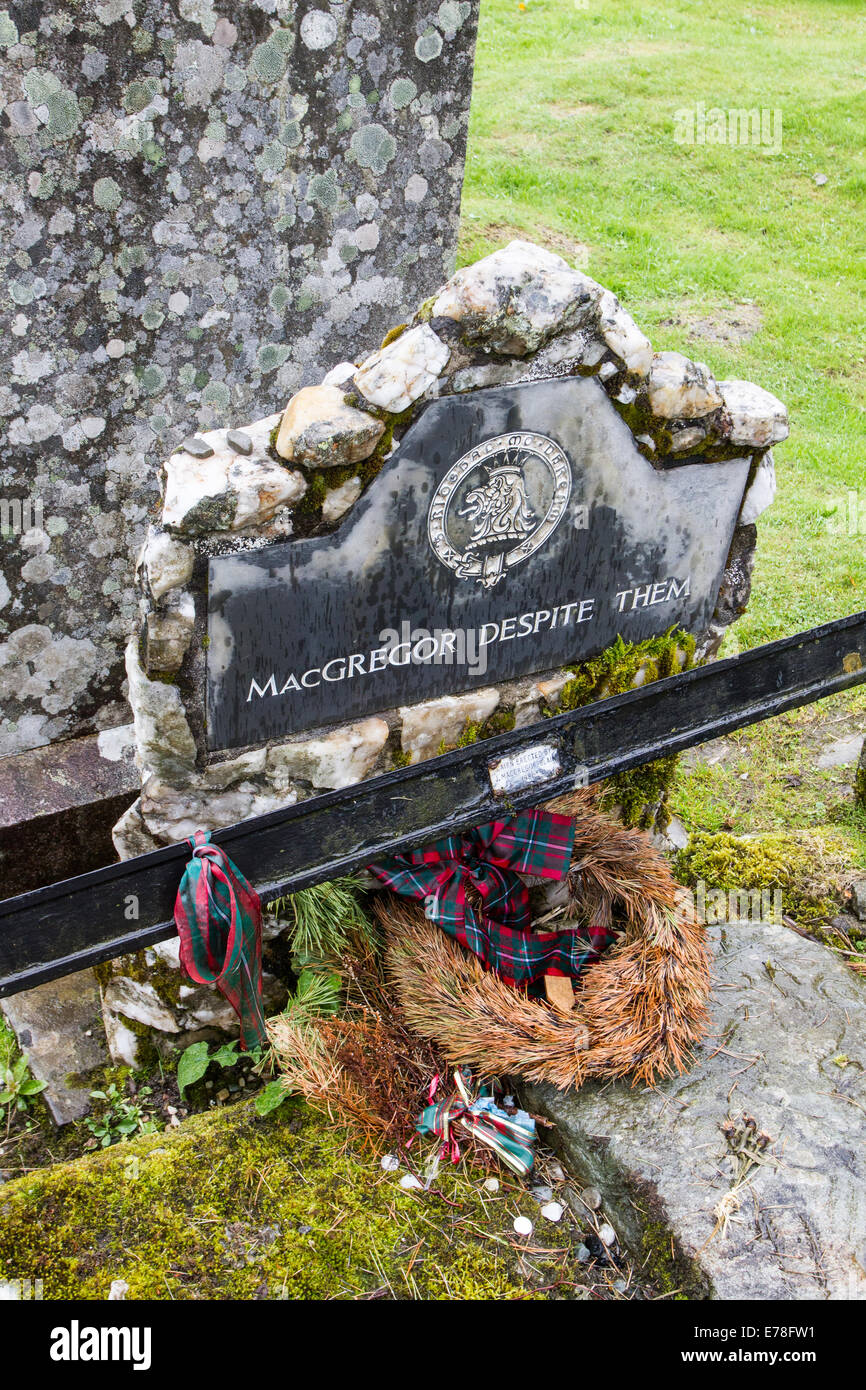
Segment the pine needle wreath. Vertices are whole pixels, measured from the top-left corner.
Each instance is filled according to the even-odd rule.
[[[480,1078],[506,1073],[532,1081],[548,1081],[563,1089],[593,1077],[611,1079],[631,1075],[634,1082],[649,1082],[684,1070],[706,1030],[709,966],[703,931],[661,857],[642,832],[624,828],[598,810],[598,790],[584,789],[552,802],[548,808],[574,817],[576,833],[568,884],[569,908],[577,920],[591,914],[597,923],[623,929],[620,941],[578,981],[575,1011],[564,1015],[506,985],[425,918],[421,906],[388,893],[378,900],[375,911],[386,936],[386,968],[409,1027],[441,1048],[451,1065],[469,1065]]]

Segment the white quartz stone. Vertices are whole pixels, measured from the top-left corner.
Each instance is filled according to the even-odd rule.
[[[712,374],[704,364],[694,362],[678,352],[663,352],[655,354],[649,379],[649,403],[652,414],[665,419],[692,419],[702,417],[722,406],[722,397]]]
[[[607,344],[595,334],[592,327],[560,334],[553,339],[533,357],[532,369],[550,368],[567,364],[576,366],[593,367],[599,363],[607,351]]]
[[[369,774],[388,739],[390,729],[383,719],[370,718],[348,727],[338,729],[320,738],[308,739],[270,748],[268,752],[267,769],[268,781],[278,790],[287,787],[293,778],[307,781],[317,788],[339,789],[355,784]]]
[[[409,754],[410,762],[414,764],[436,755],[443,741],[446,746],[456,744],[469,724],[482,724],[493,712],[499,703],[499,692],[492,688],[485,688],[472,693],[455,696],[447,696],[397,710],[402,724],[401,746],[404,752]]]
[[[357,369],[355,363],[347,361],[338,364],[327,372],[322,381],[322,386],[340,386],[345,385],[352,380]]]
[[[160,843],[150,834],[142,818],[140,797],[128,809],[115,824],[112,830],[112,840],[119,859],[123,861],[154,850],[160,847]]]
[[[340,518],[351,508],[361,495],[362,485],[360,478],[356,476],[348,479],[338,487],[329,491],[325,498],[322,509],[322,520],[326,523],[332,523]]]
[[[126,647],[126,666],[128,681],[129,701],[132,709],[136,740],[136,760],[144,776],[155,769],[170,769],[173,776],[190,773],[195,765],[196,749],[177,687],[164,681],[148,679],[140,663],[138,638],[133,636]]]
[[[110,979],[103,992],[103,1008],[133,1021],[161,1032],[176,1033],[181,1030],[173,1013],[160,997],[152,984],[118,975]]]
[[[568,266],[563,258],[525,241],[517,240],[457,273],[446,284],[433,305],[433,317],[448,317],[463,324],[468,333],[500,352],[518,356],[535,351],[559,331],[574,326],[597,305],[604,291],[595,281]]]
[[[145,662],[149,674],[174,672],[180,668],[192,638],[195,620],[195,604],[191,593],[184,591],[174,591],[174,602],[147,614],[144,631]]]
[[[768,451],[761,459],[753,479],[745,495],[738,522],[742,525],[754,523],[758,518],[772,503],[776,492],[776,478],[772,452]]]
[[[158,600],[170,589],[186,585],[192,577],[194,562],[194,551],[192,546],[185,544],[164,531],[150,527],[138,561],[139,568],[154,600]]]
[[[537,682],[537,687],[547,706],[552,709],[556,709],[563,689],[574,677],[574,673],[569,671],[561,671],[553,676]]]
[[[431,387],[448,362],[451,351],[425,323],[405,332],[386,347],[371,355],[355,373],[355,385],[362,395],[373,404],[395,413],[403,411]]]
[[[650,342],[637,326],[632,318],[622,307],[615,295],[605,290],[599,302],[599,330],[606,345],[625,365],[627,370],[635,376],[644,377],[650,372],[653,362],[653,351]]]
[[[267,454],[270,434],[280,421],[281,415],[274,415],[240,428],[250,437],[254,449],[248,456],[238,454],[227,445],[225,430],[212,431],[199,436],[214,449],[214,455],[204,459],[196,458],[181,450],[170,456],[164,466],[166,482],[162,519],[163,526],[192,534],[223,530],[237,531],[268,522],[278,508],[298,502],[306,490],[306,483],[301,473],[278,464]]]
[[[518,380],[527,373],[528,364],[523,361],[505,363],[486,363],[462,369],[455,373],[450,383],[452,392],[456,394],[472,390],[511,383]]]
[[[789,432],[787,411],[783,403],[769,392],[750,382],[731,379],[718,383],[723,398],[726,412],[731,418],[731,431],[729,437],[731,443],[763,448],[786,439]]]

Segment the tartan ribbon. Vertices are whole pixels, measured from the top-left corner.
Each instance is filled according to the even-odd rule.
[[[180,939],[180,961],[188,976],[197,983],[216,985],[240,1019],[240,1047],[246,1051],[267,1045],[262,996],[262,969],[261,906],[259,897],[226,853],[210,841],[210,833],[199,831],[188,842],[192,851],[177,892],[174,917]]]
[[[455,1164],[461,1154],[454,1130],[463,1130],[481,1144],[492,1149],[505,1164],[520,1176],[528,1175],[535,1161],[532,1149],[536,1136],[534,1120],[522,1110],[513,1117],[497,1106],[487,1090],[482,1089],[476,1099],[472,1101],[469,1089],[470,1075],[467,1068],[460,1068],[454,1072],[455,1091],[448,1098],[424,1108],[415,1129],[423,1135],[435,1135],[443,1139],[440,1157],[450,1155]],[[435,1076],[430,1091],[431,1101],[437,1087],[439,1078]]]
[[[508,983],[538,992],[544,974],[563,975],[575,979],[588,964],[597,959],[613,938],[605,929],[590,926],[587,931],[532,932],[528,890],[518,875],[524,874],[559,880],[568,872],[574,837],[574,824],[570,817],[531,809],[507,821],[497,821],[438,841],[424,849],[394,856],[368,869],[396,893],[425,901],[425,914]],[[466,894],[470,885],[476,889],[482,903],[478,910]]]

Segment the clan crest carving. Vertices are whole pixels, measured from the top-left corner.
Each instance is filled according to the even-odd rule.
[[[564,514],[572,488],[572,473],[566,454],[554,440],[535,432],[517,432],[496,436],[473,448],[452,465],[435,490],[428,514],[428,538],[438,559],[463,579],[470,579],[492,589],[510,569],[524,561],[547,541]]]

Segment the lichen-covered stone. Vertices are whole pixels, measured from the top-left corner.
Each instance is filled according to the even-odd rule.
[[[450,357],[450,350],[426,323],[405,332],[384,348],[370,356],[355,373],[354,382],[361,395],[372,404],[393,413],[403,412],[430,388],[444,369]]]
[[[749,601],[757,538],[756,526],[752,523],[748,525],[739,524],[735,530],[714,613],[714,622],[726,626],[744,613]]]
[[[385,428],[381,420],[346,404],[343,391],[334,386],[304,387],[291,399],[283,415],[275,445],[277,453],[288,461],[311,467],[335,467],[358,463],[372,454]]]
[[[34,1077],[47,1083],[43,1097],[56,1124],[63,1125],[84,1115],[90,1107],[87,1074],[105,1065],[107,1058],[104,1038],[93,1025],[99,1011],[99,990],[92,970],[85,970],[35,987],[2,1000],[2,1011],[16,1033]]]
[[[540,348],[554,333],[575,325],[579,319],[587,317],[602,296],[602,288],[588,277],[570,268],[562,258],[528,242],[516,241],[456,273],[435,299],[432,316],[456,320],[471,340],[483,339],[487,347],[499,352],[519,356]]]
[[[0,496],[39,498],[51,523],[49,552],[25,574],[17,545],[2,547],[0,636],[38,622],[49,629],[51,646],[86,637],[100,656],[84,680],[68,679],[56,692],[56,711],[45,711],[38,691],[20,687],[4,703],[10,752],[89,732],[122,695],[124,643],[137,615],[132,566],[160,491],[154,464],[189,436],[279,405],[356,351],[361,331],[375,344],[453,271],[478,5],[356,0],[317,9],[277,0],[230,6],[215,0],[44,1],[11,8],[0,46],[0,86],[6,131],[0,154],[5,198],[0,214],[0,258],[12,301],[0,436]],[[39,579],[51,562],[61,581]]]
[[[648,386],[650,408],[653,414],[663,419],[693,419],[709,414],[722,406],[723,400],[712,373],[704,364],[694,362],[678,352],[662,352],[654,355]]]
[[[368,775],[387,742],[389,731],[387,723],[379,718],[370,718],[353,725],[333,731],[321,738],[302,740],[269,748],[267,759],[267,772],[270,783],[278,790],[290,785],[293,778],[307,781],[317,788],[337,789],[353,785]]]
[[[468,726],[483,724],[498,707],[500,696],[496,689],[486,688],[468,694],[445,697],[398,709],[398,714],[401,721],[401,746],[403,753],[409,756],[410,763],[414,764],[436,755],[442,745],[455,745]]]
[[[729,441],[734,444],[762,448],[783,441],[789,434],[788,418],[785,406],[774,395],[753,383],[740,380],[727,380],[718,383],[718,389],[723,399],[726,413],[730,420]]]

